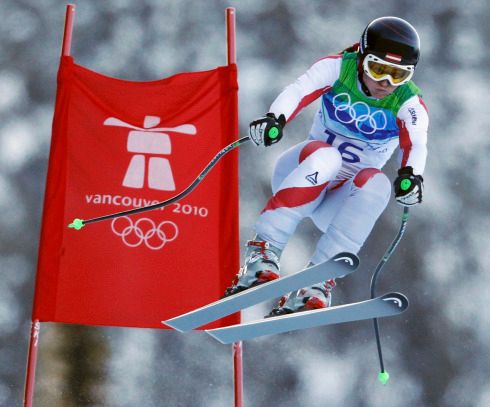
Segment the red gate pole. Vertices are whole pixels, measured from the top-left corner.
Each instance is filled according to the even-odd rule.
[[[40,321],[33,318],[31,328],[27,362],[26,373],[24,399],[24,407],[32,407],[33,403],[35,384],[35,374],[37,363],[37,357],[40,332]],[[75,9],[75,5],[67,4],[66,9],[64,32],[61,53],[62,56],[69,56],[70,54],[73,28],[73,21]]]
[[[235,407],[243,407],[243,370],[242,357],[243,349],[241,341],[233,344],[234,373],[234,387],[235,403]]]
[[[75,9],[75,5],[69,3],[66,7],[65,24],[64,29],[64,33],[62,47],[62,56],[71,56],[71,49],[72,37],[74,17]]]
[[[242,357],[243,353],[242,342],[235,342],[232,346],[234,369],[234,391],[235,407],[243,407],[243,370]],[[227,44],[227,59],[228,65],[236,64],[236,39],[235,16],[235,9],[229,6],[226,10],[226,22]],[[238,118],[238,100],[237,102],[236,113]],[[235,135],[238,136],[238,129],[234,129],[237,134]]]
[[[232,7],[228,7],[226,10],[226,16],[227,38],[227,58],[228,64],[236,64],[236,40],[235,17],[235,9]]]
[[[39,338],[40,330],[40,324],[39,320],[33,320],[31,328],[28,356],[26,378],[25,384],[24,407],[32,407],[34,393],[35,381],[35,373],[37,362],[37,354]]]

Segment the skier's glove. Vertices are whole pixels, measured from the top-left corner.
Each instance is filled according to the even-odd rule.
[[[281,114],[277,119],[273,113],[267,113],[265,116],[251,122],[249,126],[249,132],[251,140],[258,146],[263,145],[267,147],[280,141],[282,137],[282,130],[286,123],[285,115]]]
[[[394,182],[395,198],[398,203],[404,206],[410,206],[418,204],[422,202],[423,184],[423,179],[421,175],[414,175],[412,166],[407,166],[398,170],[398,176]]]

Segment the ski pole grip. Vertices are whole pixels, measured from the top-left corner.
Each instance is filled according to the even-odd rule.
[[[280,128],[276,126],[274,126],[269,129],[266,135],[267,140],[265,144],[268,145],[274,144],[278,142],[279,142],[282,137],[282,132]]]
[[[412,184],[411,180],[407,178],[401,181],[400,187],[402,191],[406,191],[409,190]]]

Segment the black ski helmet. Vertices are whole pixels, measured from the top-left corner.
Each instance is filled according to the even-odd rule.
[[[389,16],[376,19],[369,23],[362,34],[360,42],[360,54],[361,58],[368,54],[372,54],[386,61],[402,65],[416,65],[418,61],[420,52],[420,40],[417,32],[413,26],[403,19],[396,17]]]

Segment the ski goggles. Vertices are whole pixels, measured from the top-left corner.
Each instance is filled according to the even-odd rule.
[[[388,80],[392,86],[399,86],[409,81],[413,75],[415,67],[412,65],[399,65],[388,62],[372,54],[365,55],[363,62],[363,70],[369,77],[375,81]]]

